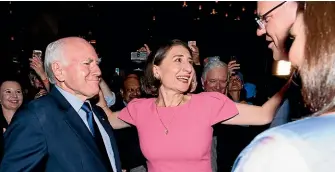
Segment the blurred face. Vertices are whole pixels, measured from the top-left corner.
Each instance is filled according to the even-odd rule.
[[[292,64],[293,65],[298,67],[299,68],[302,64],[304,59],[304,55],[305,39],[305,34],[303,18],[303,14],[298,14],[297,18],[290,31],[290,34],[293,40],[293,43],[290,49],[289,54],[289,59]]]
[[[133,78],[127,78],[124,83],[124,90],[121,90],[122,96],[125,102],[128,103],[133,99],[135,98],[139,98],[141,97],[140,84],[139,80],[137,78],[131,77]]]
[[[93,97],[99,93],[99,84],[101,72],[98,65],[99,61],[96,53],[93,47],[86,41],[82,39],[76,38],[66,38],[66,42],[64,46],[64,63],[60,62],[55,62],[51,65],[56,78],[58,81],[57,83],[60,87],[84,101],[88,99]]]
[[[29,75],[30,81],[32,86],[37,89],[42,88],[44,88],[44,85],[43,84],[36,75],[32,74]]]
[[[204,90],[207,92],[219,92],[223,94],[227,93],[226,92],[228,72],[228,69],[226,68],[220,67],[216,67],[207,72],[206,80],[205,80],[203,84],[204,86]]]
[[[162,83],[161,87],[165,90],[172,90],[176,92],[183,93],[187,91],[190,87],[191,81],[192,83],[192,78],[194,74],[194,70],[192,64],[192,58],[190,52],[185,47],[181,46],[174,46],[166,53],[166,57],[164,58],[159,66],[154,66],[153,71],[154,74],[156,78],[160,79]]]
[[[3,108],[9,110],[17,110],[22,104],[23,100],[23,96],[20,84],[16,82],[12,81],[6,81],[1,85],[0,92],[0,102]]]
[[[243,87],[242,82],[239,76],[238,75],[234,75],[230,77],[229,87],[229,91],[241,91]]]
[[[259,36],[266,35],[266,39],[269,43],[268,48],[272,49],[273,55],[274,60],[288,60],[287,52],[285,46],[285,42],[288,36],[289,29],[290,29],[296,18],[297,4],[296,2],[287,2],[282,5],[274,10],[263,17],[262,23],[264,23],[264,28],[259,27],[257,30],[257,35]],[[283,1],[259,1],[257,4],[257,10],[258,16],[262,16],[281,3]]]

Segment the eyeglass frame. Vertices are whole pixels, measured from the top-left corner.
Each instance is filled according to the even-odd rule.
[[[285,4],[287,1],[284,1],[282,2],[276,6],[274,7],[264,14],[260,16],[258,16],[255,18],[256,22],[257,23],[259,27],[257,28],[264,29],[265,29],[265,25],[263,21],[266,21],[264,20],[267,16],[268,15],[273,11],[278,8]]]

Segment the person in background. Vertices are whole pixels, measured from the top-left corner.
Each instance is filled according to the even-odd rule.
[[[3,129],[6,129],[10,123],[15,113],[23,103],[23,94],[21,86],[18,81],[12,80],[7,80],[3,82],[2,82],[0,86],[0,94],[1,114],[1,124]]]
[[[216,58],[217,59],[212,59],[208,61],[204,68],[201,76],[201,80],[202,86],[205,92],[218,92],[224,94],[226,94],[228,83],[229,78],[229,73],[233,73],[234,70],[239,69],[239,65],[238,63],[237,65],[235,61],[230,62],[228,65],[225,63]]]
[[[224,94],[226,94],[226,91],[228,83],[228,66],[224,63],[219,60],[214,60],[216,61],[211,61],[205,65],[202,75],[202,82],[203,88],[205,92],[218,92]]]
[[[118,130],[115,130],[115,135],[117,142],[120,154],[122,169],[128,172],[134,172],[132,171],[141,172],[146,172],[146,160],[141,152],[139,140],[136,127],[130,127],[122,129]],[[117,101],[115,105],[111,107],[111,111],[119,111],[126,107],[129,102],[137,98],[141,98],[141,89],[139,79],[137,75],[133,73],[129,73],[124,80],[120,91],[122,99]]]
[[[29,78],[31,85],[33,88],[28,92],[30,96],[29,95],[30,99],[36,99],[47,94],[50,90],[50,84],[44,69],[43,64],[41,57],[36,56],[36,54],[33,54],[33,57],[29,59],[30,61],[30,68],[32,69],[29,73]]]
[[[1,106],[0,113],[0,125],[3,132],[5,132],[11,122],[13,117],[15,113],[21,106],[23,102],[23,95],[21,85],[16,80],[10,79],[6,79],[1,83],[0,88],[0,102]],[[4,139],[3,135],[1,135],[0,140],[0,163],[1,161],[3,156],[4,146]]]
[[[230,67],[225,63],[221,61],[220,61],[219,57],[212,57],[212,58],[207,59],[201,76],[202,86],[205,92],[216,92],[224,94],[226,94],[228,83],[229,78],[228,78],[230,74],[228,73],[232,73],[234,69],[238,69],[240,67],[236,66],[238,65],[232,66],[233,62],[229,63]],[[212,171],[215,172],[219,169],[221,169],[224,164],[220,159],[220,158],[224,156],[217,155],[221,152],[225,152],[223,151],[227,149],[220,146],[222,145],[217,146],[218,138],[219,137],[221,138],[222,133],[220,132],[221,128],[225,128],[226,126],[225,125],[221,125],[219,124],[214,126],[214,135],[213,139],[211,157],[212,167]]]
[[[335,137],[335,108],[334,104],[335,90],[334,76],[335,50],[335,2],[310,2],[308,1],[299,3],[298,14],[295,22],[289,32],[292,38],[293,42],[289,52],[289,59],[292,64],[298,68],[302,81],[302,93],[306,104],[313,113],[305,116],[305,118],[267,130],[256,137],[241,153],[235,162],[234,172],[277,172],[281,171],[290,172],[332,172],[335,168],[335,151],[334,147]]]
[[[248,145],[255,135],[254,132],[254,126],[243,125],[214,125],[214,132],[216,136],[217,140],[217,147],[216,145],[217,153],[217,166],[218,172],[231,171],[234,161],[241,151]],[[232,101],[245,104],[252,104],[245,101],[245,94],[243,76],[240,71],[234,71],[234,74],[229,74],[229,79],[227,91],[227,95]]]
[[[236,74],[230,76],[229,82],[228,85],[228,97],[230,97],[234,102],[247,103],[245,100],[246,98],[245,93],[246,95],[244,88],[244,83],[243,76],[241,72],[236,72]]]
[[[244,88],[246,92],[245,98],[246,96],[246,101],[249,102],[253,103],[255,98],[256,98],[257,91],[256,89],[256,85],[252,83],[250,83],[248,82],[244,84]]]

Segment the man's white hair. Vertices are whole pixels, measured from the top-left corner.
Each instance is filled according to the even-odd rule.
[[[54,74],[52,70],[52,63],[56,61],[59,61],[64,62],[64,60],[63,55],[64,55],[63,51],[64,39],[60,39],[50,43],[47,47],[45,53],[44,67],[48,78],[50,82],[50,83],[55,84],[56,82],[56,80]]]
[[[227,69],[228,72],[228,66],[227,64],[223,62],[218,59],[214,59],[216,60],[210,60],[205,66],[203,70],[202,76],[202,80],[205,81],[206,81],[207,75],[207,73],[211,70],[215,68],[223,68]]]

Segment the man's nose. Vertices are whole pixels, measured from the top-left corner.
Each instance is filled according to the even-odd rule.
[[[135,96],[139,96],[140,94],[140,92],[139,91],[135,91],[134,94]]]
[[[266,29],[264,28],[257,28],[256,34],[258,35],[256,36],[261,36],[265,34],[266,33]]]
[[[92,73],[96,76],[100,77],[101,76],[101,72],[100,67],[96,64],[93,68],[93,72]]]
[[[215,85],[215,87],[216,89],[220,89],[220,84],[217,82]]]

